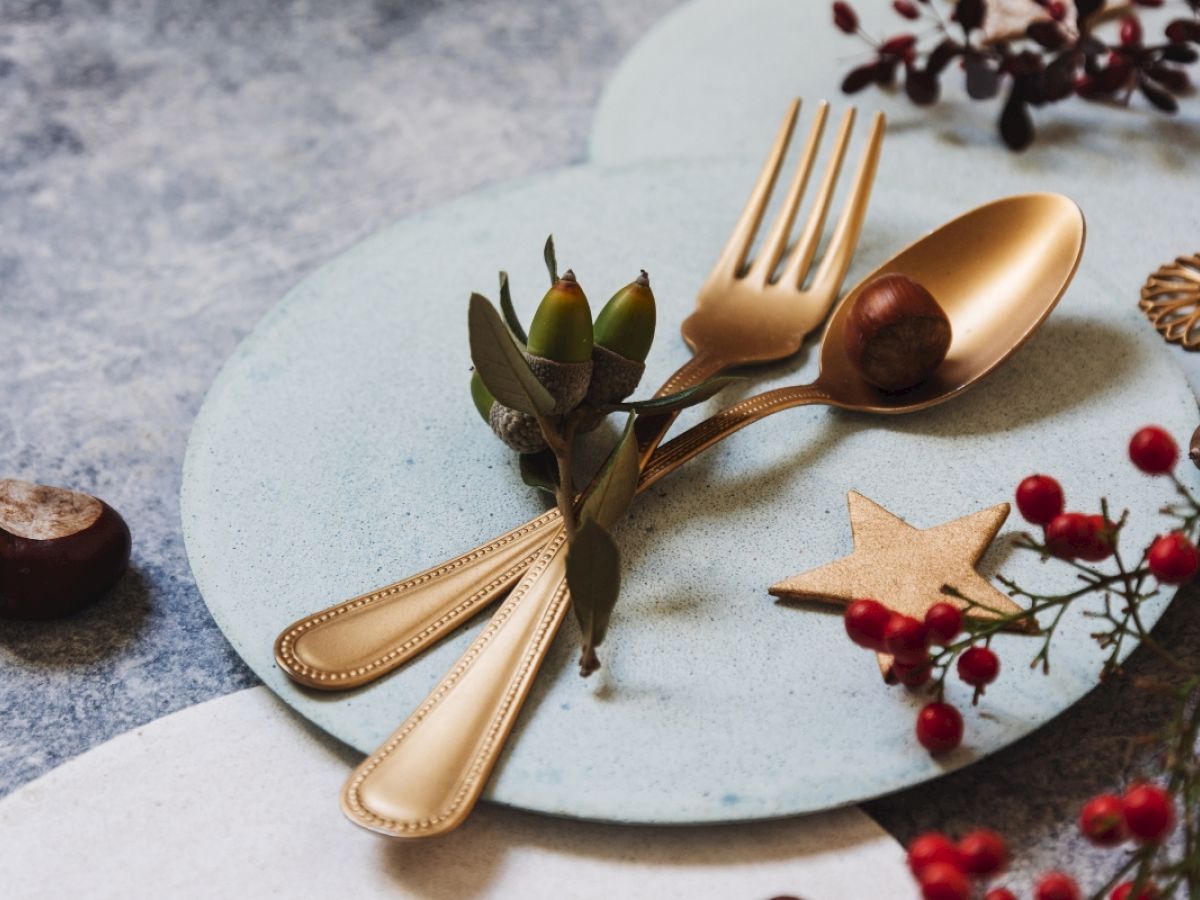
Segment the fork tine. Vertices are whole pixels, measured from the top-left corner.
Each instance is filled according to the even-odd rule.
[[[809,132],[809,136],[783,204],[752,266],[749,276],[764,285],[768,282],[786,249],[790,232],[810,175],[823,132],[829,107],[828,101],[821,101]]]
[[[798,98],[791,102],[775,141],[762,168],[748,201],[715,265],[711,276],[736,277],[743,266],[754,237],[762,219],[790,141],[799,112],[800,102]]]
[[[855,119],[856,111],[853,106],[844,113],[832,155],[826,165],[825,173],[815,202],[799,239],[789,258],[785,268],[780,277],[779,284],[801,286],[817,249]]]
[[[813,288],[817,293],[825,289],[831,297],[837,294],[840,285],[846,274],[862,228],[880,155],[887,120],[882,112],[876,112],[872,125],[852,187],[835,230],[813,280]]]

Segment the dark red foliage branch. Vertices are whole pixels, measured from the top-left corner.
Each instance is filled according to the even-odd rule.
[[[932,0],[894,0],[893,9],[904,21],[927,21],[933,26],[924,37],[906,31],[879,41],[864,32],[856,12],[846,1],[833,3],[833,22],[838,29],[867,43],[874,57],[851,70],[844,78],[841,89],[850,95],[873,85],[891,89],[902,77],[904,93],[918,106],[932,105],[940,99],[942,78],[952,67],[962,72],[967,96],[982,101],[1003,98],[997,131],[1009,149],[1020,151],[1030,145],[1036,134],[1031,110],[1073,98],[1127,106],[1135,95],[1167,115],[1178,111],[1178,98],[1193,92],[1187,68],[1200,58],[1200,0],[1174,0],[1181,14],[1166,25],[1162,40],[1148,40],[1136,8],[1160,8],[1173,0],[1141,0],[1115,11],[1102,0],[1074,0],[1075,22],[1071,24],[1066,0],[1036,0],[1046,13],[1017,35],[987,36],[983,29],[987,14],[987,0],[959,0],[944,14]]]

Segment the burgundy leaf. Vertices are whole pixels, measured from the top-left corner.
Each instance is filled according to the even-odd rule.
[[[842,91],[847,94],[852,94],[856,93],[875,81],[880,67],[880,63],[874,62],[851,70],[844,79],[841,86]]]
[[[980,28],[983,22],[985,14],[985,6],[983,0],[958,0],[952,18],[967,32]]]
[[[1020,151],[1029,146],[1034,136],[1034,127],[1028,106],[1013,90],[1004,106],[999,122],[999,130],[1002,138],[1007,146],[1014,151]]]
[[[1178,111],[1178,103],[1171,94],[1148,78],[1142,77],[1139,81],[1139,88],[1148,101],[1161,111],[1172,114]]]
[[[899,62],[897,58],[893,57],[888,59],[879,61],[877,65],[878,72],[876,74],[874,79],[877,85],[884,87],[889,87],[894,84],[897,66]]]
[[[952,39],[946,39],[936,46],[930,53],[926,62],[926,69],[932,74],[940,74],[951,61],[962,53],[962,46]]]
[[[1068,51],[1053,59],[1045,70],[1043,83],[1046,99],[1052,102],[1057,102],[1073,94],[1075,90],[1077,64],[1074,52]]]
[[[1200,55],[1197,51],[1185,44],[1171,44],[1163,49],[1162,55],[1163,59],[1173,62],[1184,63],[1191,63],[1196,62]]]
[[[1055,50],[1065,46],[1067,38],[1056,22],[1048,20],[1039,20],[1029,24],[1025,32],[1029,38],[1046,49]]]
[[[1178,19],[1169,23],[1166,29],[1166,35],[1172,42],[1179,43],[1191,42],[1200,44],[1200,21],[1183,19]]]
[[[1173,93],[1178,94],[1186,92],[1190,86],[1190,82],[1187,73],[1182,70],[1158,64],[1147,67],[1146,75],[1162,85]]]
[[[935,104],[939,96],[939,84],[937,78],[927,71],[910,66],[906,68],[905,89],[906,93],[912,102],[920,106],[925,106]]]

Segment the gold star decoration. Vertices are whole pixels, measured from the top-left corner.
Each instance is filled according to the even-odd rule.
[[[1021,612],[1022,608],[977,572],[976,566],[1009,514],[1009,503],[1002,503],[928,529],[917,529],[856,491],[847,494],[854,549],[851,554],[810,571],[789,578],[770,587],[769,593],[784,600],[813,600],[846,605],[859,598],[874,598],[894,611],[922,620],[930,606],[945,601],[967,612],[967,602],[941,592],[942,585],[950,585],[985,609],[973,606],[968,614],[974,619],[989,619]],[[890,673],[891,659],[881,654],[880,663],[886,677]]]

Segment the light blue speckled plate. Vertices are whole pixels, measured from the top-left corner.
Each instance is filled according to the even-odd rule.
[[[855,488],[923,528],[1005,499],[1021,476],[1037,469],[1060,475],[1072,504],[1092,508],[1102,493],[1146,511],[1169,494],[1168,485],[1140,476],[1124,458],[1127,435],[1150,419],[1184,435],[1195,425],[1196,404],[1184,380],[1121,294],[1093,275],[1087,258],[1076,283],[1041,333],[1000,371],[955,403],[904,418],[876,419],[815,408],[792,410],[736,435],[641,498],[619,535],[627,579],[599,673],[587,682],[575,675],[576,627],[566,624],[488,788],[490,799],[531,810],[621,822],[726,822],[807,812],[877,796],[963,766],[1042,725],[1094,686],[1100,657],[1078,615],[1062,623],[1050,677],[1031,672],[1021,663],[1037,650],[1027,638],[1000,639],[1006,669],[979,711],[968,709],[966,746],[934,761],[911,738],[917,699],[881,684],[874,658],[848,643],[836,614],[776,606],[765,588],[781,578],[844,554],[851,546],[844,496]],[[450,557],[535,513],[539,500],[518,481],[515,459],[484,430],[469,400],[464,308],[471,289],[492,290],[497,268],[506,267],[525,316],[545,287],[540,243],[554,229],[561,263],[573,267],[596,303],[646,266],[659,297],[661,332],[645,381],[655,386],[688,357],[676,331],[740,207],[758,164],[665,163],[614,169],[576,168],[473,195],[385,230],[331,262],[290,293],[234,354],[212,387],[192,434],[184,474],[183,515],[189,558],[206,602],[236,649],[272,689],[311,721],[363,751],[371,750],[419,703],[483,624],[476,622],[424,657],[376,685],[349,695],[313,694],[296,688],[273,666],[272,641],[281,627],[302,614]],[[960,209],[957,203],[880,184],[851,279]],[[1047,591],[1072,577],[1009,549],[1003,537],[985,563]],[[815,353],[765,372],[762,386],[800,382],[815,373]],[[1131,542],[1148,540],[1160,522],[1139,518],[1130,527]],[[969,692],[956,683],[950,694],[966,708]]]

